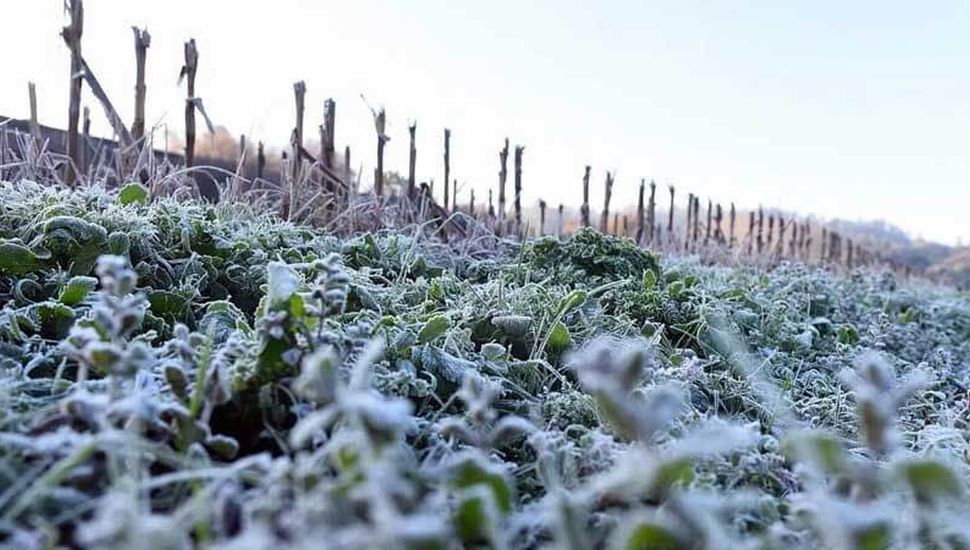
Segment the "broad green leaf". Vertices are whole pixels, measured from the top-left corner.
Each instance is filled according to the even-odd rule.
[[[428,343],[432,342],[442,335],[450,328],[451,324],[450,320],[445,315],[436,315],[427,321],[419,333],[418,338],[418,343]]]
[[[668,529],[656,523],[650,522],[642,522],[635,526],[629,533],[622,546],[625,550],[677,550],[683,547],[676,536]]]
[[[40,270],[44,267],[44,262],[28,247],[16,242],[8,241],[2,241],[0,244],[0,273],[15,275],[21,275]]]
[[[942,463],[931,460],[910,460],[902,463],[899,467],[904,478],[909,485],[917,500],[923,503],[929,503],[941,497],[955,497],[961,494],[961,482],[951,469]]]
[[[462,459],[457,465],[454,471],[453,483],[455,487],[460,489],[478,485],[484,486],[491,492],[498,510],[504,514],[511,512],[513,503],[513,492],[504,474],[498,467],[488,463],[481,459],[470,455]]]
[[[133,182],[134,183],[129,183],[122,187],[118,194],[119,203],[123,205],[138,204],[144,205],[148,203],[149,190],[139,183]]]
[[[572,291],[566,296],[562,300],[559,307],[559,315],[563,315],[574,309],[583,305],[587,299],[587,292],[581,289],[577,289]],[[648,271],[648,273],[652,273],[652,271]]]
[[[69,306],[74,306],[84,301],[87,297],[95,288],[97,284],[97,279],[86,276],[75,276],[70,279],[61,291],[59,295],[58,301],[63,304]]]
[[[572,339],[568,329],[562,322],[558,321],[551,327],[547,343],[547,347],[550,351],[557,352],[567,349],[572,343]]]

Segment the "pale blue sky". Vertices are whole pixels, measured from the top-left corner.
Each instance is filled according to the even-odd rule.
[[[598,209],[604,171],[617,170],[616,200],[632,203],[641,176],[743,206],[773,205],[805,213],[853,219],[885,218],[916,235],[951,243],[970,239],[964,211],[970,206],[970,4],[963,2],[653,2],[503,1],[477,2],[356,0],[352,2],[280,0],[269,2],[158,0],[86,0],[85,55],[126,119],[131,118],[134,63],[130,25],[147,25],[154,39],[149,55],[148,115],[181,133],[182,91],[175,86],[185,38],[195,36],[202,54],[197,89],[215,123],[270,143],[285,144],[292,124],[292,81],[307,80],[308,127],[316,128],[326,96],[338,99],[338,143],[349,143],[367,175],[373,172],[373,127],[359,93],[387,107],[391,137],[386,166],[407,169],[407,120],[419,120],[419,178],[441,181],[442,127],[453,129],[453,174],[483,198],[496,179],[498,149],[504,136],[525,145],[524,200],[578,205],[583,165],[592,163],[597,183],[592,199]],[[26,80],[37,82],[42,122],[62,127],[66,123],[68,55],[57,33],[64,21],[59,0],[0,0],[5,15],[0,46],[5,54],[0,113],[22,117],[27,115]],[[95,130],[108,128],[95,108]]]

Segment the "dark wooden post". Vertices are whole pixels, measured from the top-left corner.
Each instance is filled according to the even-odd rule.
[[[539,236],[544,236],[545,232],[546,203],[543,199],[539,201],[540,217],[539,232]]]
[[[608,233],[609,209],[612,196],[612,188],[614,183],[613,174],[608,171],[606,175],[604,202],[604,208],[601,216],[600,231],[604,234]]]
[[[499,154],[500,160],[499,185],[498,208],[498,218],[502,223],[506,218],[506,193],[507,171],[507,163],[509,151],[509,143],[508,138],[505,138],[504,145]]]
[[[524,146],[515,146],[514,151],[514,188],[515,194],[514,203],[516,230],[521,237],[521,204],[522,182],[522,158],[524,150]]]
[[[376,113],[375,120],[375,126],[377,134],[377,165],[375,169],[375,182],[374,187],[377,197],[383,197],[384,176],[383,165],[383,160],[385,144],[389,139],[385,132],[386,126],[386,113],[383,107]],[[444,185],[447,189],[447,180]]]
[[[768,228],[767,245],[770,252],[771,247],[772,248],[774,232],[775,220],[775,215],[771,214],[768,219]]]
[[[410,141],[409,150],[409,158],[408,181],[407,195],[409,199],[413,198],[415,190],[416,180],[416,121],[410,124],[408,129]]]
[[[736,219],[736,211],[735,204],[732,202],[730,205],[729,220],[729,247],[733,248],[736,243],[735,233]]]
[[[759,255],[763,252],[764,240],[764,215],[763,208],[759,206],[758,211],[758,216],[757,221],[758,225],[757,230],[757,251]]]
[[[306,87],[304,81],[299,81],[293,84],[295,101],[295,125],[292,140],[291,181],[294,186],[298,184],[300,179],[302,163],[303,135],[303,130],[305,106],[305,99]]]
[[[458,210],[457,201],[457,179],[452,179],[452,189],[451,198],[452,210]]]
[[[78,131],[81,105],[83,62],[81,51],[81,39],[83,32],[83,23],[84,17],[82,0],[66,0],[65,8],[70,14],[70,24],[62,29],[62,36],[69,48],[71,53],[69,89],[70,90],[68,115],[67,152],[70,160],[66,165],[65,182],[70,185],[76,181],[75,167],[80,164]]]
[[[846,266],[849,270],[853,268],[853,259],[854,261],[853,252],[853,243],[852,239],[847,239],[846,243],[847,245]]]
[[[322,156],[321,161],[326,168],[330,170],[334,169],[335,143],[335,113],[336,109],[335,102],[332,98],[328,98],[324,103],[322,147]]]
[[[583,227],[590,227],[590,216],[589,193],[589,186],[591,167],[592,166],[586,165],[583,180],[583,202],[581,208],[581,222]]]
[[[187,90],[185,110],[185,161],[186,167],[194,166],[195,142],[195,81],[198,64],[198,53],[194,37],[184,44],[184,60],[185,64],[182,68],[180,79],[184,77],[187,83]]]
[[[778,244],[776,248],[779,255],[784,255],[785,251],[785,244],[786,224],[784,218],[779,214],[778,221]]]
[[[753,210],[749,212],[749,228],[747,242],[747,255],[751,257],[753,250],[753,245],[757,238],[756,233],[756,216]]]
[[[717,203],[715,212],[715,230],[714,234],[715,240],[719,245],[724,245],[724,236],[722,227],[723,217],[723,213],[721,204]]]
[[[627,215],[623,215],[622,220],[622,233],[624,237],[630,236],[629,235],[628,217]]]
[[[648,242],[652,245],[655,241],[656,205],[656,185],[653,179],[650,183],[650,193],[648,203],[647,214],[648,236],[647,234]]]
[[[492,189],[489,189],[488,194],[488,209],[487,214],[488,218],[495,219],[495,212],[493,200],[493,193]]]
[[[694,195],[694,201],[693,224],[694,224],[693,231],[693,240],[695,247],[699,236],[699,229],[700,203],[699,196]]]
[[[29,107],[30,113],[30,130],[33,144],[34,154],[38,153],[42,145],[42,137],[38,119],[38,113],[36,91],[36,87],[34,82],[28,82]],[[5,143],[1,145],[5,148],[8,145]]]
[[[352,194],[356,193],[354,182],[352,181],[353,171],[351,165],[351,150],[349,145],[346,145],[344,152],[344,163],[345,181],[348,186],[348,191]]]
[[[645,179],[642,179],[639,187],[637,209],[636,213],[637,223],[637,229],[635,238],[637,245],[642,246],[645,233],[645,206],[644,202],[645,190]]]
[[[612,234],[616,236],[619,236],[619,215],[618,213],[614,213],[613,220],[613,229]]]
[[[808,222],[800,224],[800,230],[798,235],[797,250],[797,256],[801,259],[806,259],[806,243],[808,235],[809,227],[810,227]]]
[[[673,239],[674,235],[673,231],[674,221],[675,199],[675,188],[673,185],[669,185],[668,187],[670,198],[669,208],[668,215],[668,222],[667,227],[668,239]]]
[[[474,218],[475,216],[475,192],[474,188],[470,189],[469,211],[469,215]]]
[[[712,202],[709,197],[707,206],[704,245],[708,246],[712,235],[712,223],[713,219],[712,212]]]
[[[811,230],[811,226],[810,222],[806,222],[803,229],[801,236],[804,240],[802,244],[802,257],[808,260],[813,240]]]
[[[90,161],[88,153],[90,146],[90,124],[91,126],[90,110],[86,105],[83,109],[82,124],[82,139],[79,148],[80,160],[81,164],[78,168],[85,174],[87,175]]]
[[[797,252],[796,254],[798,240],[799,236],[799,224],[797,220],[793,220],[792,227],[792,233],[791,238],[789,244],[789,256],[797,259]]]
[[[693,193],[688,193],[688,201],[686,217],[686,223],[684,239],[684,250],[688,251],[690,247],[691,233],[693,214],[694,197]]]
[[[137,142],[141,141],[144,137],[145,125],[145,108],[146,96],[145,73],[147,50],[150,45],[151,38],[146,28],[141,30],[136,27],[132,27],[134,35],[136,58],[135,112],[131,131],[133,139]]]
[[[821,233],[821,238],[820,259],[823,263],[828,260],[827,249],[829,242],[828,232],[827,228],[823,227]]]
[[[444,177],[443,206],[446,211],[449,210],[449,188],[448,183],[450,181],[450,144],[451,130],[445,127],[444,132]]]
[[[261,180],[264,176],[264,172],[266,160],[264,150],[264,143],[259,140],[257,148],[257,178]]]
[[[558,207],[557,236],[562,236],[564,228],[564,206],[561,202]]]

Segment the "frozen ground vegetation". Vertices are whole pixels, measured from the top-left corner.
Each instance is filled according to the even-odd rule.
[[[456,246],[404,231],[341,237],[275,220],[243,207],[154,198],[136,184],[111,192],[92,186],[69,191],[23,182],[0,187],[0,542],[16,548],[450,548],[799,549],[970,548],[967,394],[970,387],[970,302],[964,294],[872,271],[836,275],[794,264],[764,272],[742,267],[704,266],[689,258],[659,258],[624,241],[589,231],[458,254]]]

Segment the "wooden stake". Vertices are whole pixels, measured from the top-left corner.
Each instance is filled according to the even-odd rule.
[[[581,208],[581,214],[582,226],[587,228],[590,227],[590,216],[589,193],[589,186],[591,166],[587,165],[585,168],[583,179],[583,202]]]
[[[36,87],[34,82],[28,82],[29,107],[30,113],[30,128],[35,155],[39,151],[42,145],[42,137],[40,127],[38,121],[38,114],[36,92]],[[6,143],[2,145],[6,148]]]
[[[304,81],[299,81],[293,84],[295,103],[295,125],[291,144],[293,148],[291,164],[291,175],[292,185],[297,185],[300,181],[301,170],[302,166],[303,130],[305,107],[305,100],[306,86]]]
[[[709,245],[710,240],[712,235],[712,203],[711,199],[708,199],[706,218],[705,234],[704,243],[705,246]]]
[[[70,24],[62,29],[62,36],[71,52],[69,90],[69,98],[67,144],[68,161],[64,181],[71,186],[76,180],[75,167],[80,164],[78,131],[81,108],[81,100],[83,68],[83,63],[81,51],[81,39],[83,32],[84,13],[82,0],[65,0],[65,8],[70,14]]]
[[[264,143],[259,140],[257,150],[257,179],[263,179],[264,175],[264,171],[266,162],[264,151]]]
[[[179,80],[184,77],[187,82],[187,92],[185,110],[185,161],[186,167],[194,166],[195,142],[195,89],[195,81],[198,63],[198,53],[194,37],[184,44],[184,64]]]
[[[759,255],[763,253],[764,237],[764,213],[762,207],[759,206],[758,211],[758,219],[757,242],[757,251]]]
[[[725,241],[722,227],[723,217],[723,213],[721,204],[717,202],[715,212],[715,229],[714,236],[715,240],[719,245],[723,245]]]
[[[561,202],[558,207],[557,237],[558,236],[562,237],[564,228],[564,206]]]
[[[489,189],[488,194],[488,209],[487,214],[488,218],[493,219],[495,218],[495,211],[493,201],[493,193],[492,189]]]
[[[539,200],[540,217],[539,232],[539,236],[545,235],[545,227],[546,209],[547,203],[543,200]]]
[[[86,175],[88,173],[90,158],[89,160],[88,152],[90,148],[90,124],[91,126],[90,109],[86,105],[83,109],[82,126],[82,140],[79,147],[80,160],[81,164],[78,168]]]
[[[691,233],[693,214],[694,197],[693,193],[688,193],[687,217],[684,240],[684,248],[685,252],[689,250],[690,247]]]
[[[408,182],[407,196],[412,199],[415,191],[416,179],[416,121],[410,124],[408,129],[410,142],[409,151],[409,159]]]
[[[505,137],[504,145],[499,154],[500,160],[499,185],[498,208],[498,219],[504,223],[506,216],[506,194],[507,172],[507,163],[509,151],[509,140]]]
[[[638,195],[637,212],[636,216],[637,222],[637,229],[635,239],[638,245],[642,246],[645,233],[645,206],[644,202],[645,188],[645,179],[641,179]]]
[[[672,239],[673,237],[674,214],[675,206],[675,189],[673,185],[669,185],[668,187],[670,198],[669,208],[668,215],[668,223],[667,228],[668,238]]]
[[[376,111],[374,116],[375,128],[377,135],[377,165],[375,169],[374,190],[377,196],[382,198],[384,191],[384,180],[383,161],[385,144],[389,139],[385,132],[386,126],[386,114],[383,107],[378,111]],[[448,184],[447,179],[444,184],[446,189]]]
[[[321,161],[326,168],[332,171],[334,168],[335,144],[335,113],[336,109],[335,102],[331,97],[324,101],[324,115],[322,143],[322,152]]]
[[[144,138],[145,124],[145,107],[146,97],[145,70],[147,54],[147,50],[150,46],[151,38],[146,28],[141,30],[136,27],[132,27],[134,35],[136,58],[135,112],[131,131],[133,139],[138,143]]]
[[[514,203],[516,230],[521,237],[521,204],[522,182],[522,158],[524,150],[524,146],[516,146],[514,150],[514,188],[515,192]]]
[[[747,242],[747,255],[751,257],[753,250],[753,244],[756,239],[756,219],[754,211],[749,211],[749,228]]]
[[[732,248],[736,243],[735,233],[736,219],[736,211],[735,204],[732,202],[730,205],[729,220],[729,247]]]
[[[778,221],[778,244],[776,250],[779,255],[784,255],[785,249],[785,242],[786,224],[784,218],[779,214]]]
[[[647,219],[648,233],[647,237],[648,243],[653,244],[655,241],[656,195],[656,183],[651,179],[650,186],[650,192],[647,213]]]
[[[475,193],[474,188],[470,189],[469,211],[469,215],[474,218],[475,216]]]
[[[829,242],[828,232],[827,228],[823,227],[822,229],[820,255],[820,259],[823,263],[828,260],[827,249]]]
[[[608,172],[607,171],[605,185],[605,191],[604,208],[601,217],[600,229],[601,233],[605,234],[608,232],[609,210],[612,194],[612,190],[614,182],[612,173]]]
[[[353,172],[351,165],[351,150],[349,145],[346,145],[344,152],[344,161],[345,181],[348,187],[348,191],[351,195],[356,193],[354,182],[352,181]]]
[[[446,128],[444,130],[444,183],[445,181],[444,190],[444,195],[443,206],[446,211],[449,209],[449,192],[448,183],[450,180],[450,141],[451,133],[450,129]]]
[[[701,198],[694,194],[694,245],[697,246],[697,236],[699,235],[701,211]]]

